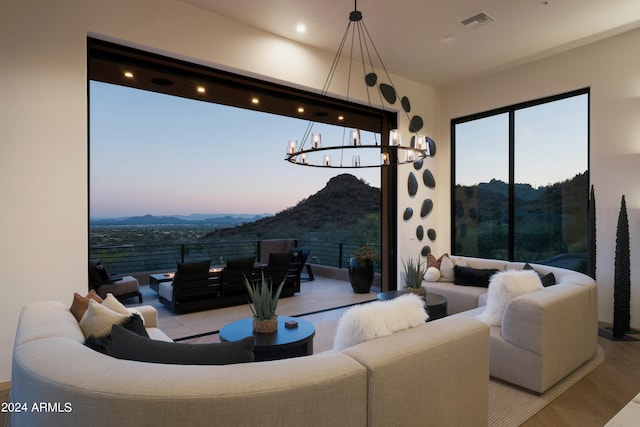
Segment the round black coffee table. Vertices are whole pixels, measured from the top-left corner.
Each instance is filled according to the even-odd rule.
[[[309,355],[313,354],[313,340],[315,333],[315,329],[312,323],[305,320],[284,316],[278,316],[278,328],[277,332],[264,334],[260,333],[253,333],[252,328],[252,318],[248,318],[235,321],[226,325],[220,330],[219,335],[221,341],[237,341],[248,336],[254,336],[255,340],[255,344],[253,349],[256,361],[274,360]],[[289,329],[285,327],[286,321],[297,321],[298,327]]]
[[[425,301],[425,306],[426,310],[429,315],[429,321],[438,319],[447,316],[447,298],[441,295],[432,293],[427,293]],[[391,300],[406,293],[399,290],[389,291],[377,293],[377,299],[381,301]]]

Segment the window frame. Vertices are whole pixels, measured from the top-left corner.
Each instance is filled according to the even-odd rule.
[[[451,147],[451,158],[450,219],[451,253],[455,253],[456,243],[456,126],[461,124],[502,114],[508,114],[508,158],[508,166],[509,170],[508,177],[508,220],[507,261],[514,261],[515,255],[515,164],[515,117],[517,111],[581,95],[587,95],[587,167],[586,172],[589,179],[588,187],[590,186],[590,86],[580,89],[520,103],[515,104],[470,115],[452,119],[450,123]],[[588,188],[587,189],[585,202],[588,203]]]

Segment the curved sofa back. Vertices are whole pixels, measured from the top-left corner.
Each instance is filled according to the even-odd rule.
[[[585,286],[594,286],[595,282],[592,278],[582,273],[563,268],[544,265],[543,264],[529,263],[537,272],[544,274],[553,272],[556,278],[556,283],[573,283]],[[523,262],[514,262],[502,260],[488,259],[453,255],[450,258],[455,262],[463,259],[467,266],[475,268],[495,268],[499,270],[505,270],[509,269],[520,270],[527,264]]]
[[[351,426],[422,425],[427,420],[434,425],[452,425],[481,426],[487,423],[489,363],[489,327],[476,319],[449,317],[368,341],[339,352],[329,352],[291,359],[220,366],[166,365],[115,359],[85,347],[78,323],[65,305],[49,301],[31,304],[23,308],[18,325],[13,357],[11,399],[15,403],[50,405],[48,411],[29,411],[11,414],[9,426],[58,426],[81,425],[105,426],[178,425],[201,426],[219,425],[301,426]],[[473,402],[460,411],[456,410],[460,398]]]
[[[83,345],[84,338],[77,322],[66,306],[59,302],[45,301],[24,306],[19,320],[13,356],[11,398],[14,403],[26,404],[27,411],[11,414],[10,426],[116,425],[120,426],[173,425],[207,426],[212,425],[365,425],[367,418],[367,370],[360,364],[343,353],[327,353],[285,360],[221,366],[165,365],[116,359],[94,351]],[[32,405],[45,405],[49,409],[38,413]]]

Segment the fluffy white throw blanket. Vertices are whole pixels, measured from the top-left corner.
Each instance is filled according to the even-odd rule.
[[[475,317],[491,326],[500,326],[504,310],[509,302],[516,297],[522,295],[539,290],[544,288],[537,273],[532,270],[511,270],[500,272],[493,275],[489,283],[486,306],[483,312]]]
[[[390,335],[395,332],[424,324],[428,317],[424,305],[424,300],[413,294],[406,294],[389,301],[378,301],[357,305],[346,311],[340,319],[334,339],[334,351],[339,351],[362,342],[375,338]]]

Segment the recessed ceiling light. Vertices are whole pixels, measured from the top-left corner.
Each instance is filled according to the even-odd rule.
[[[134,76],[135,75],[131,72],[129,71],[125,71],[127,72],[124,72],[124,76],[128,78],[133,78]]]
[[[205,93],[206,91],[205,87],[201,86],[198,86],[197,88],[197,92],[200,93]]]
[[[259,99],[255,97],[253,98],[252,98],[251,102],[254,104],[259,104]]]
[[[338,120],[341,121],[345,120],[344,119],[344,117],[345,116],[342,115],[338,116]]]
[[[306,32],[306,26],[304,24],[300,23],[296,25],[296,31],[301,34]]]
[[[297,108],[298,113],[304,113],[304,111],[305,111],[303,107],[298,107],[298,110]]]

